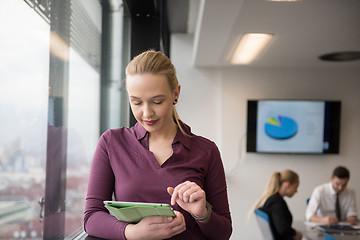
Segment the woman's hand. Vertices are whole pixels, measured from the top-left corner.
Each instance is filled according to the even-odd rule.
[[[297,232],[294,238],[292,239],[297,240],[301,240],[302,238],[302,233],[298,231]]]
[[[185,231],[186,228],[184,216],[178,211],[174,211],[176,216],[175,218],[171,217],[161,216],[153,216],[142,219],[139,223],[135,224],[128,224],[125,229],[125,235],[126,239],[131,240],[140,240],[144,239],[149,240],[155,240],[166,239]]]
[[[204,217],[207,213],[206,204],[206,195],[204,190],[199,187],[196,183],[188,181],[178,184],[175,188],[169,187],[166,189],[171,196],[171,205],[175,205],[176,202],[180,207],[196,217],[200,218]]]

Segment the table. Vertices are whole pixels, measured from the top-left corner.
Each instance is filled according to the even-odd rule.
[[[313,223],[309,223],[302,221],[294,221],[293,224],[293,228],[294,228],[298,231],[302,232],[303,238],[303,240],[324,240],[324,238],[323,233],[319,230],[317,229],[317,225]],[[360,240],[360,234],[331,234],[331,236],[338,240],[355,240],[359,239]]]

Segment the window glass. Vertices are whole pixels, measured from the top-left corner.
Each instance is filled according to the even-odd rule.
[[[58,230],[60,235],[70,238],[83,230],[83,215],[88,177],[92,158],[99,136],[100,116],[100,68],[101,26],[101,6],[99,1],[69,1],[69,8],[57,9],[65,16],[70,16],[69,41],[49,42],[60,38],[50,31],[48,14],[43,14],[33,5],[43,3],[54,9],[62,5],[57,1],[28,1],[0,1],[1,42],[0,47],[1,56],[0,61],[0,239],[39,239],[46,238],[46,232],[51,233]],[[43,206],[56,205],[52,200],[61,201],[64,207],[52,209],[49,215]],[[63,29],[61,25],[64,19],[59,19],[59,23],[53,23]],[[61,52],[54,52],[53,46],[58,46]],[[54,212],[60,214],[61,218],[51,216]],[[44,197],[51,196],[51,201]],[[56,191],[65,188],[64,192]],[[58,43],[65,44],[63,48]],[[50,58],[50,48],[53,53]],[[89,35],[91,40],[87,41]],[[50,172],[55,174],[45,174]]]
[[[41,238],[42,230],[42,224],[39,220],[40,209],[39,198],[44,195],[47,133],[48,86],[49,70],[49,25],[23,1],[0,1],[0,22],[1,26],[0,63],[0,238],[4,239],[21,238]]]
[[[82,230],[83,226],[82,221],[88,180],[88,176],[92,158],[99,136],[99,113],[100,109],[99,105],[100,99],[99,93],[100,85],[100,77],[98,73],[71,48],[70,51],[69,89],[68,134],[67,148],[66,193],[66,198],[65,233],[67,236]]]

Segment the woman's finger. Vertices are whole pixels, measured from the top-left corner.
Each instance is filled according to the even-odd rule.
[[[173,218],[174,217],[168,216],[148,216],[150,217],[146,217],[141,221],[144,221],[148,223],[149,225],[156,224],[166,224],[170,222],[172,222]]]
[[[202,189],[195,183],[193,182],[187,181],[178,185],[174,188],[168,188],[168,192],[172,195],[171,200],[171,205],[175,205],[176,201],[179,199],[182,201],[186,202],[193,201],[197,199],[198,194],[197,194],[193,197],[191,197],[192,194],[198,191],[202,191]],[[189,200],[192,199],[194,200]]]
[[[175,205],[175,204],[177,200],[178,199],[182,200],[181,195],[180,193],[179,195],[179,191],[183,188],[187,186],[185,185],[188,185],[189,181],[187,181],[185,182],[180,184],[175,187],[174,190],[172,194],[171,201],[171,205]]]
[[[191,199],[196,199],[196,195],[199,190],[198,188],[191,188],[187,189],[182,195],[183,195],[183,201],[186,202],[191,202]]]
[[[203,190],[199,190],[195,192],[190,195],[189,201],[190,203],[193,202],[200,200],[204,198],[205,198],[205,192]]]

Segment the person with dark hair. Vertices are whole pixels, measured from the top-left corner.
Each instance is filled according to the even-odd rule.
[[[357,215],[357,210],[355,192],[353,189],[347,186],[350,178],[350,174],[348,168],[341,166],[339,166],[334,169],[332,176],[330,178],[330,182],[316,187],[313,192],[306,210],[306,220],[323,224],[335,224],[342,221],[345,221],[352,224],[357,224],[358,220]]]

